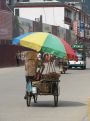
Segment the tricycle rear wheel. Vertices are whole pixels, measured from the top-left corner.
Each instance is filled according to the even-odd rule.
[[[54,106],[57,106],[58,104],[58,95],[54,95]]]

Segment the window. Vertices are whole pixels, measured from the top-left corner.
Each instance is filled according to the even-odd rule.
[[[65,9],[65,17],[71,18],[71,11],[67,9]]]
[[[19,9],[15,9],[15,15],[18,16],[19,16]]]

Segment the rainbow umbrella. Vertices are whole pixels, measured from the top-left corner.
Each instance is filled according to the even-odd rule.
[[[27,33],[19,36],[13,39],[12,42],[13,45],[18,45],[26,47],[34,50],[38,52],[45,52],[45,53],[54,55],[58,57],[63,58],[67,55],[66,52],[65,48],[63,44],[60,40],[60,39],[55,36],[52,34],[44,32],[29,32],[31,33]]]

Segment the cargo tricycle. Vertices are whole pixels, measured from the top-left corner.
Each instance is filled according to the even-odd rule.
[[[42,79],[39,81],[33,81],[32,84],[32,92],[29,92],[27,89],[27,96],[26,100],[27,106],[30,106],[31,104],[31,99],[32,97],[36,100],[33,101],[37,102],[37,99],[38,95],[50,95],[54,96],[54,106],[58,106],[58,97],[60,93],[60,88],[59,84],[60,80],[58,79],[59,80],[49,79]]]

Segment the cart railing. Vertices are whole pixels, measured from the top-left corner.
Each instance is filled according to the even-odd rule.
[[[58,91],[59,85],[57,84],[61,81],[59,80],[51,80],[53,81],[49,80],[44,80],[40,81],[36,82],[38,81],[34,82],[33,81],[33,85],[37,87],[38,93],[37,91],[38,95],[54,95],[55,90],[57,90],[57,93],[59,92]],[[59,95],[59,94],[56,94],[58,95]]]

